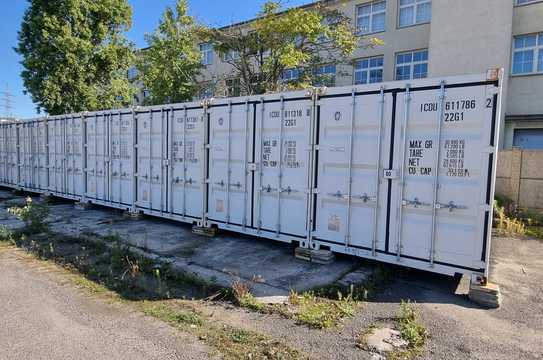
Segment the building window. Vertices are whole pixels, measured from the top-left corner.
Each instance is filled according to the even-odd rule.
[[[241,95],[241,85],[239,77],[234,79],[227,79],[226,81],[226,85],[229,97],[237,97]]]
[[[428,50],[422,50],[418,51],[408,52],[401,53],[396,55],[396,80],[400,80],[419,79],[427,77],[428,69]]]
[[[329,64],[327,65],[318,66],[314,71],[315,78],[314,81],[314,86],[324,86],[331,87],[335,86],[336,70],[336,64]]]
[[[131,81],[135,80],[138,74],[137,68],[135,67],[130,67],[127,72],[127,77],[129,81]]]
[[[235,61],[239,59],[240,58],[239,53],[239,52],[232,50],[230,50],[223,55],[223,60],[224,62]]]
[[[431,0],[399,0],[399,26],[402,27],[414,25],[424,23],[431,22]]]
[[[514,38],[512,73],[514,75],[539,73],[543,73],[543,33],[535,34],[519,36]]]
[[[363,34],[375,33],[378,32],[385,31],[386,3],[386,1],[376,1],[366,5],[358,6],[357,9],[357,29],[358,33]]]
[[[144,90],[143,91],[143,97],[144,99],[149,97],[150,95],[150,91],[146,89]]]
[[[299,79],[300,75],[300,70],[298,69],[288,69],[284,70],[281,77],[284,82],[289,82],[296,81]]]
[[[367,58],[361,59],[356,61],[354,69],[354,84],[361,84],[378,83],[383,81],[383,68],[384,60],[383,56],[376,56],[378,57]]]
[[[516,4],[519,5],[527,4],[532,3],[538,2],[542,0],[516,0]]]
[[[202,60],[202,64],[205,65],[209,65],[213,64],[213,57],[214,53],[213,49],[213,45],[209,43],[204,43],[206,44],[200,44],[200,49]]]
[[[515,129],[513,137],[513,146],[523,149],[536,149],[540,150],[543,149],[543,129]]]
[[[201,88],[200,92],[199,90],[198,98],[202,100],[211,98],[214,96],[214,92],[213,87],[209,86],[207,87]]]

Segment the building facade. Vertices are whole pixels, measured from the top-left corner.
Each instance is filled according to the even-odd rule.
[[[340,11],[351,19],[361,37],[369,36],[381,39],[385,45],[369,48],[361,46],[353,54],[351,63],[338,65],[326,64],[314,70],[320,74],[327,74],[332,82],[327,85],[343,86],[387,81],[481,73],[493,68],[501,67],[505,68],[504,101],[501,128],[501,147],[543,148],[543,0],[326,0],[325,5]],[[217,83],[221,82],[231,96],[239,95],[239,80],[232,76],[232,68],[216,54],[210,44],[200,44],[204,68],[200,80],[204,90],[199,94],[200,98],[217,95]],[[285,72],[284,80],[297,77],[296,68]],[[251,26],[249,21],[234,26]]]

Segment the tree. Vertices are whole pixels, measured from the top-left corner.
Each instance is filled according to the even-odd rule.
[[[291,69],[298,75],[295,80],[288,83],[286,87],[293,88],[300,88],[315,84],[326,82],[327,75],[321,74],[315,70],[318,65],[333,65],[347,62],[361,40],[366,42],[363,46],[375,46],[382,42],[373,38],[360,40],[351,24],[350,19],[337,10],[332,10],[319,3],[307,8],[295,8],[283,11],[279,2],[274,0],[266,2],[256,20],[243,27],[235,26],[220,29],[200,28],[199,35],[202,40],[213,44],[214,48],[232,68],[231,76],[240,78],[242,91],[249,95],[283,90],[286,84],[282,79],[284,71]]]
[[[187,0],[178,0],[175,11],[169,7],[165,10],[157,30],[153,33],[146,36],[149,47],[142,51],[138,64],[139,77],[146,89],[150,91],[150,95],[145,101],[149,104],[159,104],[181,102],[191,99],[197,89],[195,78],[202,66],[201,55],[194,37],[196,26],[194,19],[187,14]]]
[[[21,55],[24,69],[21,74],[26,88],[25,92],[30,94],[39,112],[43,110],[51,115],[75,112],[96,110],[119,107],[130,103],[134,92],[126,77],[126,72],[133,61],[133,50],[121,33],[131,28],[131,9],[126,0],[31,0],[28,8],[25,13],[18,36],[18,45],[14,50]]]

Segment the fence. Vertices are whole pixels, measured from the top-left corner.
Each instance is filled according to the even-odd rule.
[[[498,161],[496,187],[496,194],[506,196],[511,199],[522,208],[537,209],[543,209],[543,150],[528,150],[514,149],[512,150],[504,150],[499,153]]]

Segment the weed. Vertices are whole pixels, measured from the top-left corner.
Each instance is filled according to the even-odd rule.
[[[354,316],[357,306],[357,302],[353,300],[351,295],[345,297],[338,293],[338,300],[333,300],[317,297],[314,292],[307,292],[300,295],[292,291],[289,297],[289,301],[293,308],[281,309],[282,314],[294,318],[298,321],[311,327],[320,328],[328,328],[336,325],[344,318]]]
[[[0,242],[6,243],[12,245],[16,244],[15,243],[14,232],[7,227],[3,225],[0,225]]]
[[[8,212],[24,222],[26,227],[26,230],[31,233],[39,233],[47,230],[48,226],[45,220],[49,216],[50,210],[47,205],[34,202],[31,197],[27,197],[25,206],[19,207],[12,207],[8,209]]]
[[[422,347],[425,343],[427,336],[427,332],[424,326],[420,322],[417,317],[417,313],[413,304],[409,301],[404,301],[402,300],[396,321],[403,339],[409,343],[408,347],[411,349],[417,349]]]
[[[158,305],[148,302],[142,302],[142,308],[143,312],[148,315],[169,323],[175,326],[190,325],[194,325],[199,326],[203,325],[203,319],[198,314],[193,311],[177,309],[173,309],[173,308],[164,304],[158,304]]]
[[[240,280],[237,280],[232,283],[232,290],[234,298],[236,302],[240,307],[247,308],[254,311],[263,312],[266,310],[266,305],[258,301],[251,292],[251,291],[248,285]]]
[[[506,235],[510,236],[515,235],[525,235],[526,229],[524,223],[518,219],[514,218],[508,216],[505,208],[498,205],[498,201],[494,201],[494,215],[494,225],[498,233],[502,235]]]

